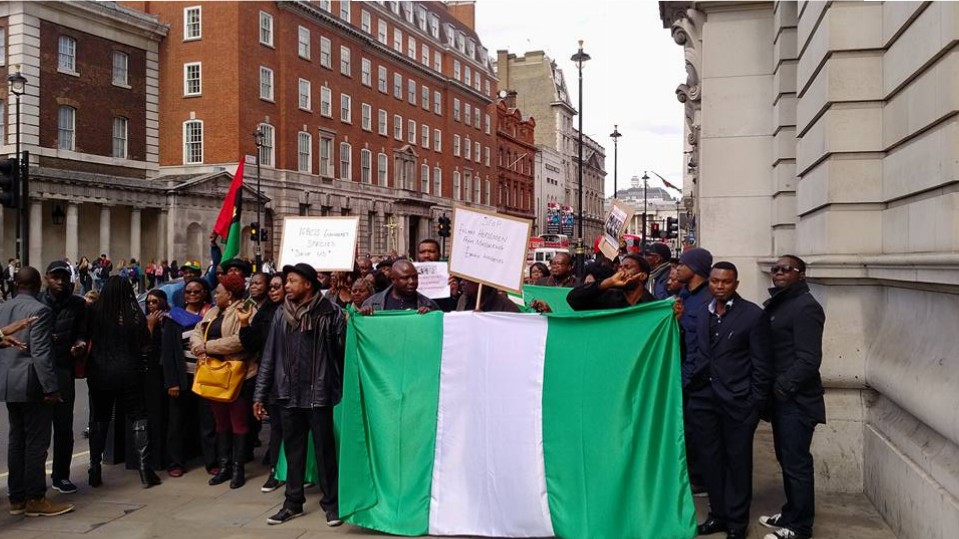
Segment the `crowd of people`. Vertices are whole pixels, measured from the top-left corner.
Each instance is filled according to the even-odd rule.
[[[53,433],[52,488],[66,494],[78,491],[70,476],[75,378],[86,378],[90,400],[88,485],[103,485],[102,467],[110,421],[126,418],[133,438],[133,463],[145,488],[161,484],[159,469],[176,479],[197,468],[210,474],[209,484],[243,488],[263,422],[271,429],[263,461],[270,470],[261,490],[267,493],[285,486],[285,504],[267,523],[280,524],[304,514],[307,461],[316,460],[322,509],[330,526],[339,525],[338,474],[332,410],[341,398],[347,316],[371,316],[383,310],[518,312],[549,312],[553,308],[543,300],[519,304],[499,290],[464,279],[450,278],[450,298],[431,299],[419,292],[416,262],[440,262],[440,246],[435,240],[423,240],[412,257],[358,258],[353,271],[326,273],[302,263],[283,267],[279,273],[256,271],[241,258],[221,262],[215,240],[210,246],[213,263],[205,273],[195,260],[179,265],[154,264],[145,304],[139,305],[130,276],[115,274],[106,255],[94,262],[53,261],[42,276],[36,268],[11,266],[14,297],[0,305],[0,401],[6,401],[10,417],[9,484],[10,513],[49,517],[71,511],[74,505],[47,499],[44,459]],[[777,458],[782,467],[786,501],[781,513],[759,518],[761,525],[774,529],[765,539],[811,538],[814,515],[813,462],[809,449],[816,424],[826,421],[819,371],[824,314],[805,282],[805,262],[786,254],[772,266],[770,296],[762,308],[738,295],[738,269],[701,248],[688,249],[676,260],[667,246],[656,242],[639,254],[622,254],[611,261],[600,254],[577,276],[572,257],[565,253],[529,267],[527,284],[569,288],[566,301],[573,310],[616,309],[672,298],[680,332],[687,457],[693,492],[709,495],[710,513],[697,530],[702,535],[725,532],[729,539],[745,538],[751,500],[753,435],[761,418],[772,422]],[[210,390],[209,379],[229,380],[227,389]],[[83,268],[99,281],[84,285]],[[282,459],[286,473],[276,473]]]

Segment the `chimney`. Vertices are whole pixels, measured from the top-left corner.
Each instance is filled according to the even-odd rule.
[[[516,104],[516,100],[517,92],[514,90],[508,90],[505,98],[505,102],[508,109],[515,109],[517,105]]]
[[[509,88],[511,84],[510,79],[510,62],[508,50],[498,50],[497,53],[496,70],[500,88]]]
[[[464,25],[475,32],[475,0],[452,0],[447,2],[447,8],[452,15]]]

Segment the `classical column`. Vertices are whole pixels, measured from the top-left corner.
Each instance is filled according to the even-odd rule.
[[[66,212],[66,218],[65,223],[66,227],[65,246],[65,255],[73,261],[77,262],[79,258],[78,239],[78,205],[73,202],[68,202]]]
[[[30,264],[34,267],[39,268],[42,272],[45,267],[42,258],[43,217],[43,209],[42,200],[36,199],[30,200],[29,215],[29,250]]]
[[[141,209],[135,207],[131,209],[130,226],[130,258],[136,258],[143,266],[143,261],[141,260]]]
[[[157,231],[157,252],[158,262],[165,259],[169,261],[170,254],[167,251],[167,235],[168,211],[165,209],[161,209],[159,216]]]
[[[100,218],[100,229],[99,238],[100,254],[107,254],[112,260],[113,253],[110,252],[110,237],[111,211],[110,206],[105,205],[101,205]]]

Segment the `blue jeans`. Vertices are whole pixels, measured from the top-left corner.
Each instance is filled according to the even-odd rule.
[[[789,529],[803,536],[812,536],[815,511],[814,472],[814,464],[810,449],[813,435],[817,422],[798,408],[794,402],[775,402],[772,423],[776,456],[781,466],[786,497],[786,504],[782,507],[780,525]]]

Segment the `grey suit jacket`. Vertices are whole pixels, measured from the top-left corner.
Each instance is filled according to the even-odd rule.
[[[26,293],[20,293],[14,298],[0,304],[0,327],[30,316],[39,317],[31,326],[17,333],[14,337],[28,346],[27,350],[23,351],[10,347],[0,349],[0,402],[32,402],[42,400],[43,395],[59,391],[52,350],[52,310],[36,298]]]

